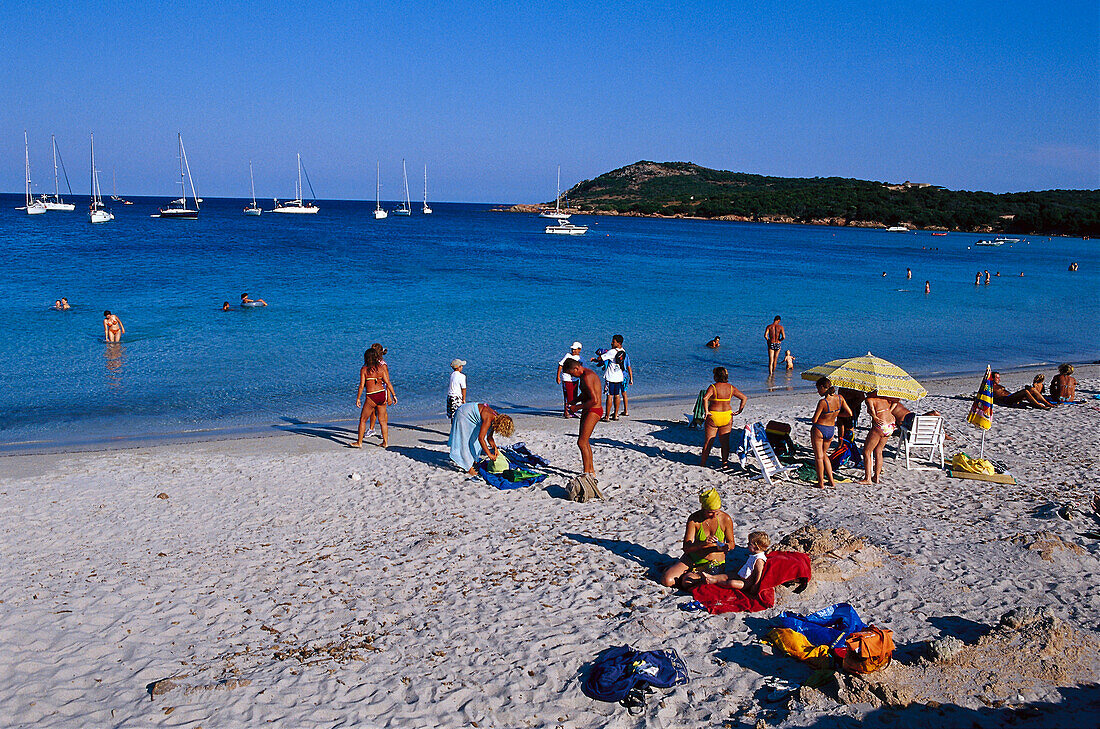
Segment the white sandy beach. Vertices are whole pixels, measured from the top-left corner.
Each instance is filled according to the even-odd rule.
[[[556,467],[540,487],[505,492],[466,478],[447,461],[445,423],[393,429],[390,450],[345,448],[353,426],[304,428],[284,436],[71,454],[0,457],[0,725],[18,727],[604,727],[855,726],[856,717],[880,725],[1051,726],[1100,711],[1100,582],[1100,541],[1081,533],[1100,530],[1089,505],[1100,483],[1100,366],[1081,366],[1076,373],[1085,402],[1045,412],[996,408],[986,453],[1007,463],[1018,486],[954,479],[939,471],[911,471],[889,458],[881,487],[843,483],[823,493],[800,481],[776,485],[697,465],[701,435],[682,422],[690,404],[657,407],[636,403],[628,420],[598,425],[592,442],[606,502],[576,504],[563,499],[566,474],[579,470],[574,420],[518,414],[516,437]],[[835,562],[806,591],[763,613],[709,616],[677,609],[688,597],[654,582],[656,569],[678,555],[685,520],[709,485],[717,487],[736,526],[739,563],[748,531],[762,528],[776,541],[806,524],[822,529],[844,527],[864,540],[865,547]],[[886,706],[856,689],[775,695],[773,676],[802,684],[811,669],[758,643],[779,610],[810,611],[849,601],[866,621],[892,629],[899,653],[880,678],[907,684],[906,706]],[[691,668],[692,683],[652,696],[642,716],[583,696],[579,676],[600,649],[626,643],[640,649],[675,648]],[[1057,640],[1038,643],[1022,630],[1011,660],[990,649],[989,665],[930,666],[921,661],[928,641],[951,635],[974,644],[1012,608],[1046,608]],[[980,375],[925,384],[931,394],[914,409],[941,409],[951,426],[948,456],[962,448],[976,456],[978,434],[963,422]],[[753,399],[736,421],[790,421],[805,455],[814,394],[780,393]],[[1006,375],[1010,390],[1031,381],[1027,374]],[[1076,507],[1069,521],[1055,512],[1067,503]],[[1059,643],[1068,636],[1083,656]]]

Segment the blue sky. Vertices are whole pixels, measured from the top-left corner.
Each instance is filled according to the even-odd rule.
[[[176,164],[175,131],[182,130],[200,196],[248,196],[248,159],[254,160],[258,196],[290,197],[293,191],[295,151],[301,151],[319,198],[373,198],[375,162],[381,162],[385,197],[397,197],[401,157],[408,158],[414,199],[427,162],[434,200],[512,202],[552,199],[556,166],[561,163],[563,187],[640,159],[692,161],[709,167],[784,176],[846,176],[877,180],[930,182],[956,189],[1010,190],[1100,187],[1100,13],[1093,2],[752,3],[614,2],[499,3],[470,2],[335,3],[219,3],[68,2],[38,13],[33,4],[4,3],[0,8],[0,189],[19,192],[23,186],[22,131],[31,133],[33,175],[40,188],[53,187],[48,135],[56,133],[77,192],[87,191],[87,132],[94,131],[105,188],[116,169],[122,194],[173,194]]]

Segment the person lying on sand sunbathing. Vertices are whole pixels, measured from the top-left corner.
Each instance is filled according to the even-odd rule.
[[[1077,382],[1073,375],[1074,369],[1071,364],[1066,363],[1061,365],[1058,370],[1058,374],[1053,377],[1050,386],[1050,400],[1054,402],[1070,402],[1074,400],[1076,396],[1075,390]]]
[[[993,400],[996,405],[1007,407],[1033,407],[1046,410],[1051,408],[1049,402],[1038,400],[1030,387],[1025,387],[1015,393],[1010,393],[1000,382],[1000,372],[992,372],[993,388]]]
[[[755,593],[762,577],[767,560],[766,552],[771,546],[770,539],[766,533],[761,531],[753,531],[748,536],[748,545],[750,556],[735,576],[727,574],[709,574],[698,572],[690,572],[681,577],[681,583],[685,585],[685,589],[691,589],[700,584],[710,584],[732,589],[738,589],[748,593]]]
[[[911,411],[897,398],[890,397],[885,399],[893,403],[891,410],[896,423],[907,430],[911,430],[916,414]],[[942,414],[938,411],[933,409],[922,414],[929,416],[938,416]]]
[[[702,583],[698,581],[700,575],[720,572],[725,566],[726,553],[734,546],[734,526],[729,515],[721,510],[721,500],[717,491],[712,488],[700,494],[700,509],[689,516],[683,541],[683,556],[663,573],[661,583],[667,587],[680,586],[685,590]],[[695,574],[686,584],[680,579],[690,572]]]

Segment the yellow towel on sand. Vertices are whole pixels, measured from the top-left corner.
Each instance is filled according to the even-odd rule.
[[[965,453],[958,453],[951,460],[951,466],[952,470],[974,473],[993,475],[996,473],[994,467],[990,461],[983,459],[970,458]]]

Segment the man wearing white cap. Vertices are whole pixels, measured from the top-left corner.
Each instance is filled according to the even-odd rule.
[[[453,420],[454,415],[458,408],[466,402],[466,376],[461,372],[466,363],[466,361],[456,358],[450,363],[453,371],[450,378],[447,396],[447,412],[449,419]]]
[[[563,372],[563,365],[570,359],[581,361],[580,354],[582,347],[580,341],[575,341],[571,346],[570,352],[563,357],[559,362],[556,377],[556,382],[561,384],[564,398],[564,406],[563,417],[568,418],[577,416],[570,413],[570,404],[575,400],[576,394],[576,383],[575,378],[566,372]]]

